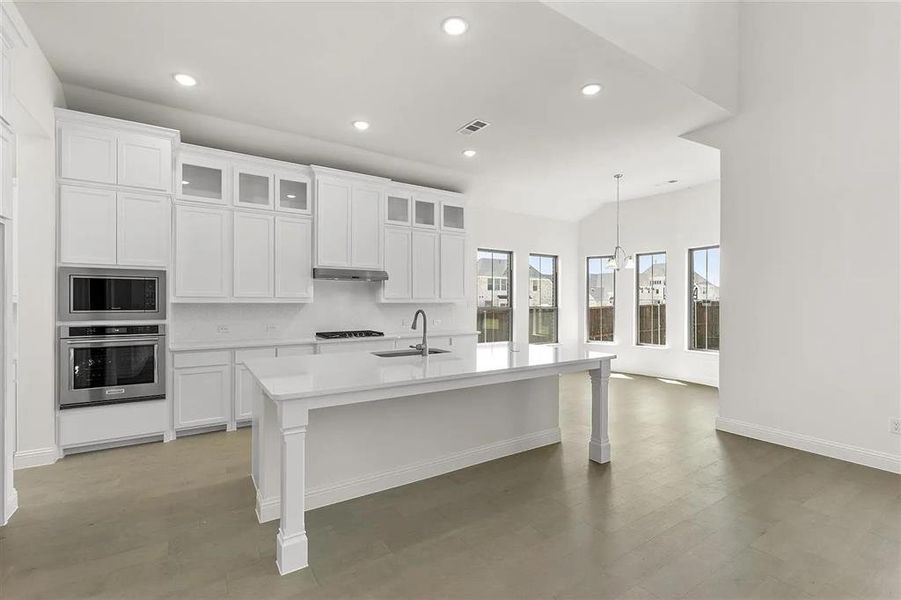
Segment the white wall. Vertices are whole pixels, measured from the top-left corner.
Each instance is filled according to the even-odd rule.
[[[623,270],[616,275],[614,343],[590,343],[591,347],[614,353],[619,357],[611,364],[616,371],[664,377],[716,386],[718,381],[719,357],[717,353],[689,351],[687,347],[688,317],[688,248],[719,244],[720,196],[719,182],[713,182],[693,188],[629,201],[621,203],[621,244],[629,254],[666,251],[667,257],[667,327],[665,348],[635,345],[635,280],[637,269]],[[581,273],[579,284],[579,339],[584,342],[586,335],[586,256],[611,255],[615,244],[616,204],[606,204],[579,223],[579,266]]]
[[[741,113],[730,121],[691,136],[722,148],[722,339],[719,428],[901,473],[901,436],[889,433],[889,418],[901,415],[899,395],[899,271],[899,106],[901,7],[897,3],[845,4],[745,4],[741,13]]]
[[[12,125],[17,135],[18,203],[17,207],[19,300],[18,311],[19,330],[17,398],[17,446],[15,464],[17,468],[51,462],[56,458],[55,429],[55,310],[55,260],[54,107],[64,105],[62,86],[37,44],[11,3],[5,3],[4,8],[16,24],[23,43],[11,51],[13,104]]]
[[[528,344],[529,269],[528,254],[533,253],[558,255],[558,334],[560,343],[577,343],[579,339],[578,329],[579,311],[578,291],[581,274],[578,267],[578,223],[555,220],[478,207],[478,198],[470,200],[471,243],[476,249],[481,248],[512,251],[514,255],[513,341],[518,344]],[[475,281],[475,258],[473,258],[470,280]],[[475,304],[473,300],[472,314],[475,319]]]

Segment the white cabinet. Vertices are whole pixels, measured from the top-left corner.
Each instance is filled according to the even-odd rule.
[[[276,209],[280,211],[303,214],[311,214],[311,180],[309,176],[294,172],[286,172],[284,173],[276,173],[275,177],[276,187]]]
[[[400,190],[389,190],[386,196],[385,222],[394,225],[411,225],[411,212],[412,195],[408,192]]]
[[[276,298],[295,299],[313,299],[312,263],[312,223],[310,219],[275,216],[275,294]]]
[[[387,300],[395,300],[410,299],[412,295],[411,274],[412,231],[408,228],[387,227],[385,231],[385,269],[389,276],[383,287],[383,298]]]
[[[118,135],[118,174],[117,181],[118,185],[143,188],[167,192],[171,191],[172,177],[172,145],[171,140],[147,135],[133,134]]]
[[[213,351],[211,352],[192,352],[175,354],[173,360],[174,367],[173,386],[175,425],[176,430],[225,424],[229,423],[233,393],[232,387],[230,351]]]
[[[13,219],[14,197],[14,179],[16,175],[16,138],[12,130],[0,120],[0,216]]]
[[[223,209],[178,205],[175,210],[175,237],[175,296],[182,298],[225,298],[229,296],[229,279],[231,259],[230,248],[230,212]]]
[[[59,192],[60,248],[60,262],[73,263],[114,265],[117,263],[117,209],[116,192],[111,190],[68,186],[61,186]]]
[[[361,268],[380,269],[383,263],[381,242],[382,230],[382,211],[382,191],[371,187],[355,185],[352,192],[351,219],[351,266]]]
[[[442,201],[440,206],[441,208],[441,228],[445,230],[461,232],[465,230],[465,208],[461,203],[448,201]]]
[[[277,357],[302,356],[314,354],[316,349],[311,345],[295,345],[293,346],[281,346],[277,348]]]
[[[350,183],[330,179],[317,181],[316,212],[316,247],[317,251],[316,264],[320,266],[335,267],[349,267],[351,262],[350,245],[350,220],[352,187]]]
[[[62,178],[98,183],[115,184],[117,180],[117,136],[114,130],[96,127],[65,125],[60,128],[58,141],[59,145],[59,173]]]
[[[411,259],[412,299],[417,300],[435,300],[439,294],[438,284],[439,270],[439,237],[437,232],[413,230],[411,236],[411,242],[412,252]]]
[[[237,298],[272,298],[274,290],[273,250],[274,246],[274,216],[263,213],[234,212],[234,279],[233,296]]]
[[[250,420],[253,414],[253,404],[254,380],[244,365],[244,361],[261,358],[276,358],[276,348],[254,348],[256,349],[235,350],[234,369],[234,420],[238,422]]]
[[[437,218],[438,210],[438,201],[416,195],[413,197],[413,226],[432,229],[437,228],[438,224]]]
[[[102,184],[126,186],[168,193],[172,191],[173,162],[173,144],[178,140],[178,133],[174,131],[65,110],[57,108],[58,152],[59,177],[63,179]]]
[[[273,208],[273,176],[271,171],[262,166],[237,164],[233,167],[234,177],[234,205],[249,208],[260,208],[269,209]]]
[[[442,300],[462,300],[465,296],[466,239],[464,235],[443,233],[440,236],[440,296]]]
[[[382,251],[383,205],[387,180],[356,175],[314,166],[316,181],[315,216],[316,238],[315,266],[372,269],[381,269],[383,264]]]
[[[121,265],[166,267],[168,263],[171,223],[168,197],[144,194],[120,192],[117,197],[117,223],[116,227],[117,247],[117,264]]]
[[[200,153],[180,152],[176,177],[176,182],[179,199],[218,204],[228,204],[227,200],[229,165],[226,160]]]
[[[349,352],[369,352],[391,350],[395,348],[395,344],[394,340],[351,340],[320,344],[319,349],[319,354],[329,354]]]

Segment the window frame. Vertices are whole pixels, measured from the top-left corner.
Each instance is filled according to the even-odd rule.
[[[509,339],[505,341],[479,341],[477,336],[477,344],[506,343],[513,343],[515,331],[514,316],[514,276],[515,272],[514,251],[479,247],[476,254],[478,263],[480,253],[496,253],[508,255],[508,263],[507,292],[508,307],[482,307],[478,305],[478,296],[476,299],[476,316],[477,328],[479,323],[480,310],[484,308],[490,308],[494,310],[501,309],[509,314],[508,320],[509,326]],[[495,278],[493,272],[490,278],[493,288]],[[478,294],[478,281],[476,284],[477,296]],[[476,269],[478,278],[478,266]],[[493,292],[500,290],[490,290]]]
[[[553,296],[554,302],[552,307],[545,307],[539,306],[533,307],[530,302],[528,307],[531,314],[532,307],[546,310],[552,308],[554,311],[554,340],[545,342],[532,342],[531,339],[532,334],[531,327],[532,322],[530,314],[528,335],[529,337],[529,344],[541,345],[558,344],[559,342],[559,256],[557,255],[541,253],[534,253],[530,252],[528,256],[530,260],[529,263],[531,268],[531,257],[553,259]],[[531,285],[529,285],[529,293],[531,296]],[[539,284],[539,295],[541,290]]]
[[[664,338],[664,344],[642,343],[640,340],[641,323],[640,318],[640,300],[639,296],[640,292],[639,286],[640,268],[640,259],[644,256],[651,256],[652,266],[653,264],[653,257],[657,255],[663,255],[666,266],[666,277],[667,281],[664,285],[663,305],[667,306],[667,301],[666,289],[668,285],[669,265],[666,249],[661,251],[655,251],[635,253],[635,259],[633,293],[634,303],[634,325],[633,329],[634,341],[634,346],[638,347],[656,349],[669,349],[669,338],[666,325],[663,330]]]
[[[613,271],[613,339],[608,341],[606,340],[592,340],[589,338],[590,332],[590,319],[589,314],[590,308],[590,281],[589,262],[593,259],[597,259],[601,261],[603,275],[603,266],[614,256],[610,255],[590,255],[585,257],[585,323],[584,332],[585,343],[596,344],[605,344],[614,345],[617,343],[616,338],[616,308],[617,310],[616,270]]]
[[[686,324],[686,351],[707,354],[719,354],[719,349],[703,349],[693,347],[694,334],[693,327],[693,260],[692,253],[701,250],[721,249],[718,243],[700,246],[692,247],[687,248],[687,274],[686,281],[687,285]]]

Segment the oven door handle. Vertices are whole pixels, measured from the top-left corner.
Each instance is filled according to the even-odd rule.
[[[108,338],[88,340],[84,339],[68,339],[64,340],[67,346],[74,347],[111,347],[125,345],[130,345],[146,343],[146,345],[162,343],[164,337],[152,336],[154,337],[136,338]]]

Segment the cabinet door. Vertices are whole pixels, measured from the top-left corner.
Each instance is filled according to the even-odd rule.
[[[272,209],[273,205],[273,177],[270,171],[253,166],[238,165],[234,166],[234,205],[243,207]]]
[[[225,424],[229,421],[232,390],[229,365],[215,365],[179,369],[175,369],[173,384],[175,416],[175,428],[180,429]]]
[[[117,263],[121,265],[152,266],[167,266],[168,262],[171,223],[168,198],[164,196],[147,195],[119,192],[117,204]]]
[[[236,421],[246,421],[251,419],[253,414],[253,402],[254,380],[244,365],[244,361],[259,358],[276,358],[276,348],[257,348],[259,349],[239,350],[235,352],[234,412]]]
[[[60,186],[60,262],[111,265],[116,265],[117,223],[116,192],[109,190],[97,189],[68,186]]]
[[[388,227],[385,232],[385,269],[388,274],[388,280],[384,282],[383,295],[384,299],[410,299],[412,295],[411,280],[411,241],[412,231],[409,229]]]
[[[312,264],[312,224],[310,220],[278,216],[275,220],[275,295],[279,298],[311,299],[313,295]]]
[[[13,212],[14,198],[14,188],[13,181],[16,175],[16,147],[15,134],[4,123],[0,122],[0,216],[14,218]]]
[[[411,197],[409,193],[393,192],[389,191],[386,196],[386,203],[385,220],[387,224],[404,225],[411,225]]]
[[[412,241],[412,293],[413,299],[436,299],[439,293],[438,284],[439,258],[439,237],[437,232],[414,230],[411,235]]]
[[[169,139],[137,134],[120,134],[118,140],[118,175],[117,180],[119,185],[137,187],[168,192],[172,190],[172,145]]]
[[[316,262],[318,266],[347,267],[351,266],[350,241],[351,184],[335,180],[321,180],[317,182],[316,218],[316,243],[317,251]]]
[[[228,165],[226,161],[208,157],[185,154],[179,158],[179,164],[177,172],[177,183],[178,197],[182,199],[219,204],[227,204]]]
[[[234,288],[233,296],[241,298],[272,298],[274,289],[273,249],[274,245],[274,217],[266,214],[243,212],[234,212]]]
[[[382,191],[374,188],[355,186],[353,190],[351,216],[351,224],[352,266],[361,268],[378,269],[382,268],[382,245],[381,241],[382,227],[381,211],[382,207]]]
[[[432,229],[437,229],[437,212],[438,202],[427,198],[418,197],[414,197],[413,208],[413,224],[417,227]]]
[[[175,250],[175,279],[176,283],[175,296],[185,298],[223,298],[228,296],[228,282],[230,259],[230,214],[226,210],[178,205],[176,209],[175,230],[176,239]]]
[[[463,235],[441,234],[440,245],[440,295],[442,299],[449,300],[463,299],[465,295],[465,253],[466,239]]]
[[[300,173],[287,173],[275,175],[276,187],[276,207],[278,211],[306,214],[311,214],[310,189],[310,178]]]
[[[62,178],[93,182],[115,184],[117,180],[117,137],[114,131],[98,128],[64,125],[59,130],[59,173]]]
[[[442,229],[461,232],[465,230],[465,210],[462,204],[450,202],[441,202],[441,225]]]

